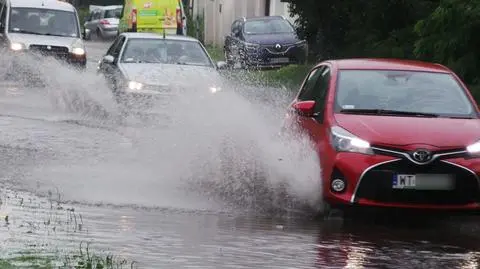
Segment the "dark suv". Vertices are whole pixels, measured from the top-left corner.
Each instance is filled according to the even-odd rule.
[[[264,17],[241,18],[234,21],[231,28],[231,34],[226,36],[224,45],[225,59],[229,65],[240,64],[242,68],[253,67],[279,67],[291,64],[301,64],[305,63],[307,57],[308,49],[306,41],[299,39],[292,24],[282,16],[270,16]]]

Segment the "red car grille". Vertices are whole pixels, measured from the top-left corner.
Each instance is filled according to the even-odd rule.
[[[479,197],[480,193],[478,180],[476,176],[467,170],[444,162],[438,161],[426,166],[417,166],[405,160],[385,164],[374,168],[365,173],[359,184],[356,196],[358,198],[364,198],[375,201],[390,203],[418,204],[441,205],[461,205],[480,201]],[[452,190],[424,190],[392,189],[392,181],[394,174],[455,174],[455,188]]]

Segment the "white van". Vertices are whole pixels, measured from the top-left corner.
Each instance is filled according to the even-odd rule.
[[[77,12],[74,6],[66,2],[57,0],[0,0],[0,46],[12,52],[35,52],[43,56],[52,56],[82,69],[86,68],[86,52],[84,43],[82,38],[80,25]]]

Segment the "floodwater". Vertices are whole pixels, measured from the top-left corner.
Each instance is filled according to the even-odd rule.
[[[115,105],[102,79],[95,75],[95,64],[107,48],[108,43],[90,42],[88,48],[90,64],[86,74],[78,74],[52,64],[45,64],[42,72],[47,82],[47,88],[27,87],[7,81],[0,82],[0,150],[2,183],[0,193],[0,258],[14,256],[25,252],[67,254],[88,242],[91,251],[97,254],[113,254],[136,262],[137,268],[478,268],[480,237],[476,219],[421,223],[414,226],[394,223],[345,222],[340,219],[317,220],[311,217],[320,198],[320,187],[317,179],[321,171],[314,153],[301,138],[281,142],[276,136],[284,108],[292,97],[276,89],[254,88],[247,94],[225,93],[213,96],[198,94],[171,103],[150,115],[123,117]],[[226,167],[223,161],[226,155],[232,158]],[[263,182],[257,182],[258,171],[262,172]]]

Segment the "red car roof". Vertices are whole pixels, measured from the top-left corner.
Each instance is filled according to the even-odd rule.
[[[380,70],[393,70],[416,71],[434,72],[445,73],[449,73],[453,72],[446,67],[442,65],[438,64],[419,61],[412,60],[390,59],[375,59],[366,58],[362,59],[350,59],[332,60],[326,61],[334,65],[339,69],[352,69],[365,70],[369,69]]]

